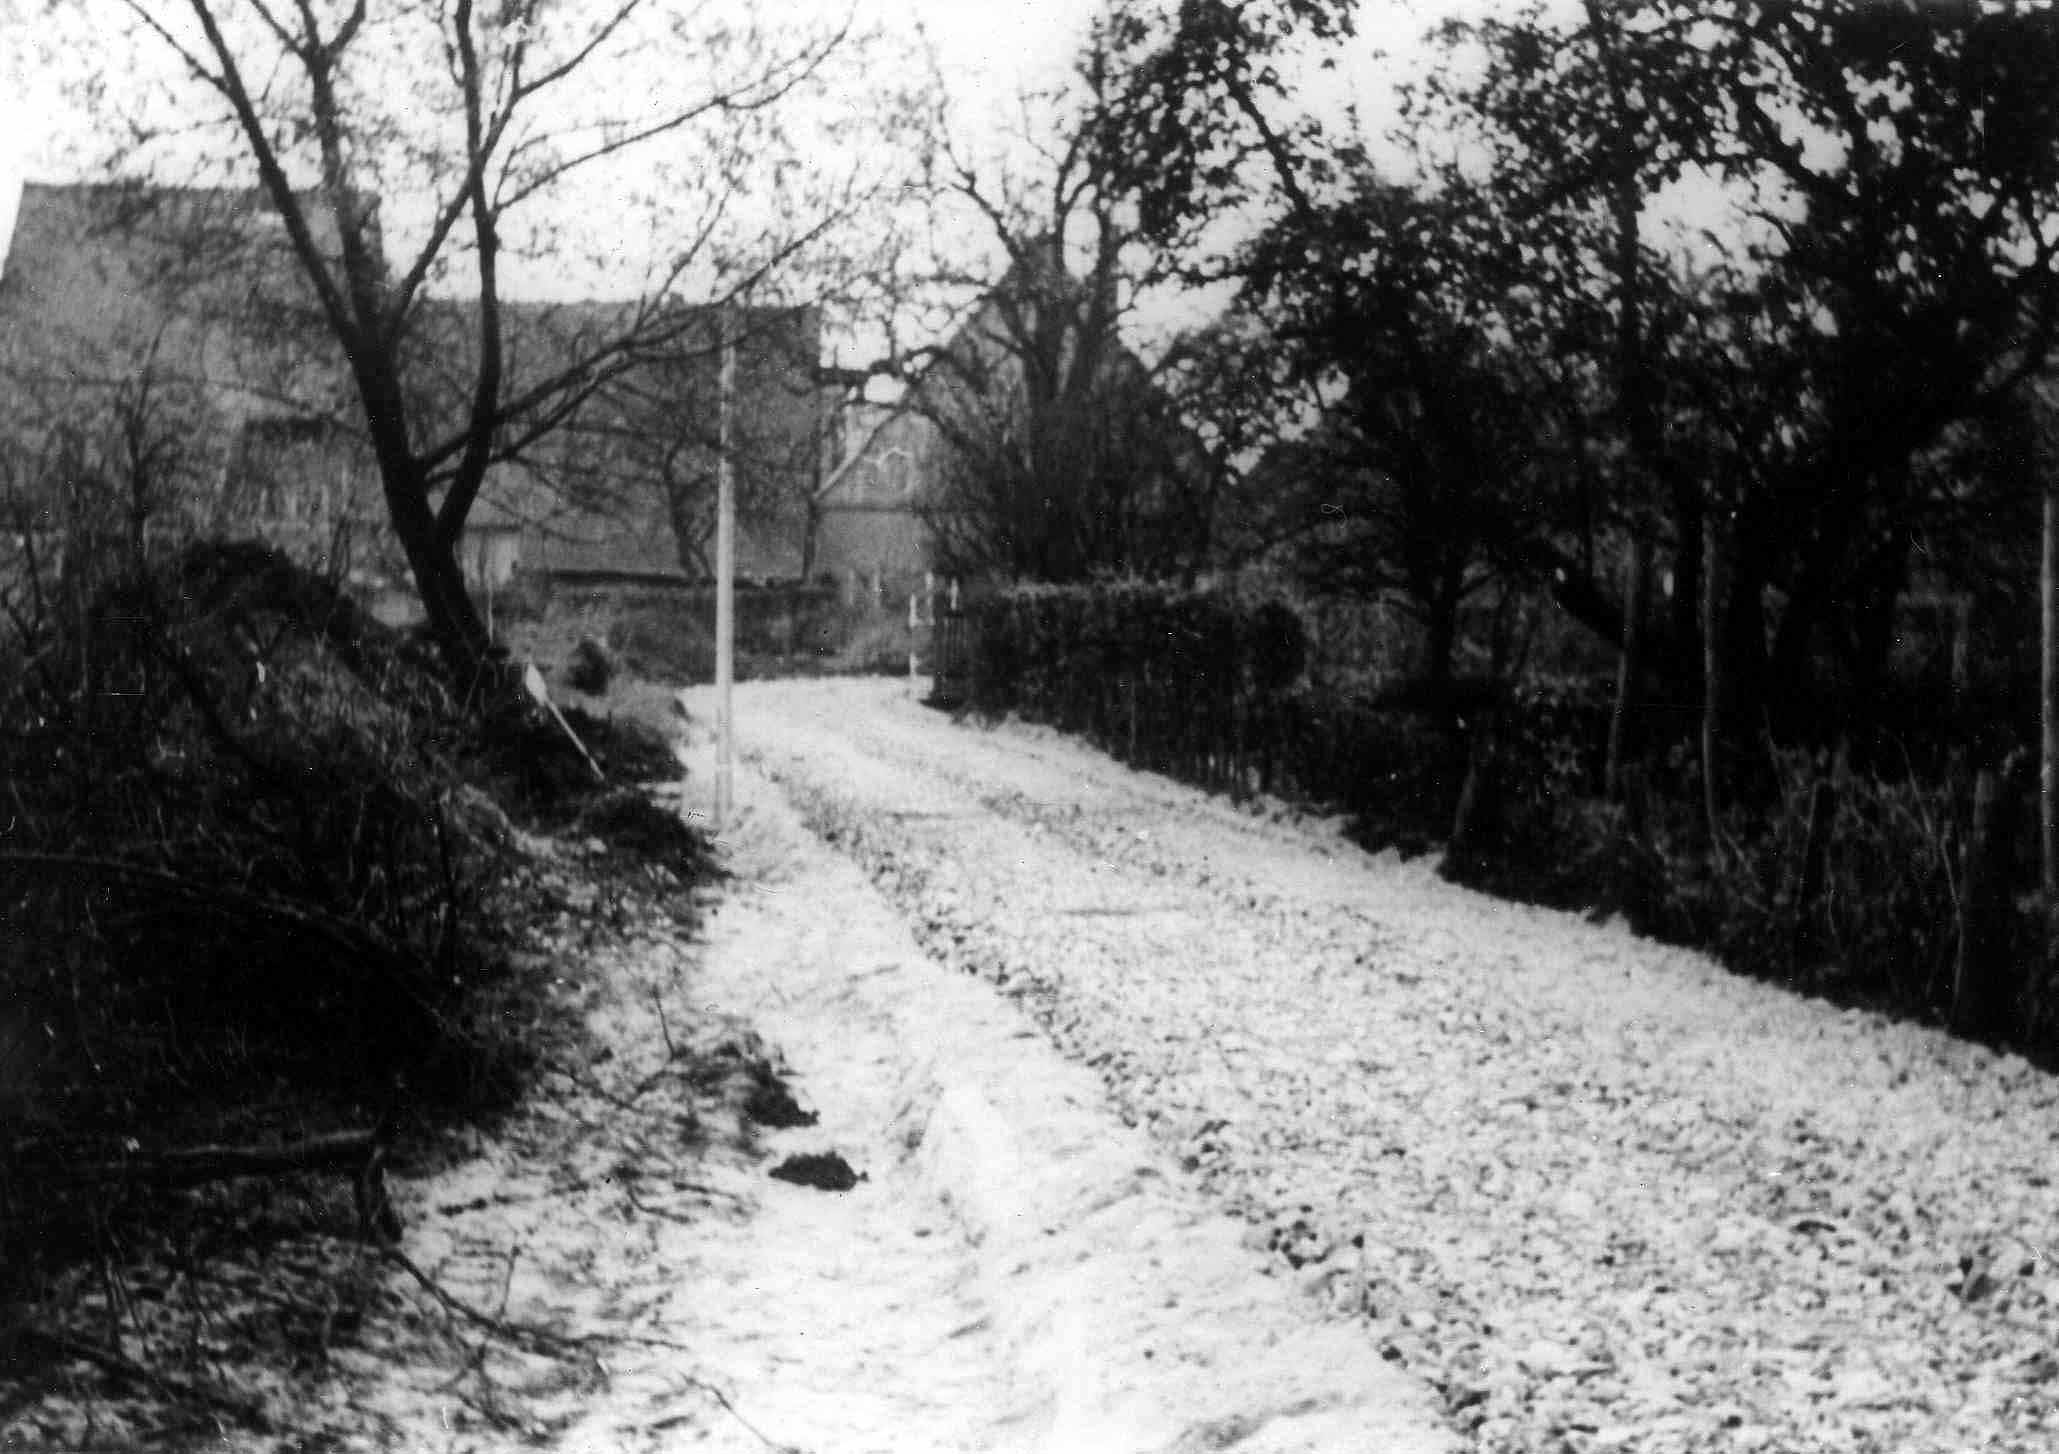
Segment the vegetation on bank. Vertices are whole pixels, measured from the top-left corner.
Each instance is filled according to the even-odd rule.
[[[1510,897],[1623,916],[1636,931],[1710,950],[1734,969],[1808,992],[1998,1036],[2046,1059],[2059,1050],[2050,953],[2038,904],[2032,815],[2020,811],[1976,834],[1976,760],[1947,722],[1930,721],[1932,749],[1866,758],[1833,743],[1772,751],[1764,772],[1740,783],[1710,832],[1690,712],[1648,712],[1631,734],[1612,730],[1618,695],[1606,676],[1466,678],[1434,696],[1406,675],[1343,682],[1306,664],[1326,655],[1307,622],[1336,627],[1336,615],[1274,597],[1131,583],[1004,590],[975,601],[968,709],[989,716],[1013,712],[1084,736],[1123,761],[1238,796],[1264,793],[1349,814],[1361,842],[1412,851],[1441,846],[1446,876]],[[1988,736],[2029,729],[2002,719]]]
[[[571,899],[544,834],[565,836],[604,869],[610,892],[678,911],[709,870],[702,836],[635,786],[680,773],[669,743],[650,727],[579,717],[591,759],[522,699],[469,699],[424,641],[381,628],[331,584],[262,546],[200,543],[146,566],[83,553],[18,593],[0,700],[0,774],[8,828],[0,844],[0,927],[9,991],[0,1007],[0,1270],[0,1414],[76,1377],[79,1368],[201,1420],[251,1413],[212,1376],[233,1352],[159,1346],[137,1308],[172,1288],[229,1343],[261,1350],[272,1335],[317,1366],[375,1293],[377,1260],[353,1278],[277,1274],[251,1296],[215,1284],[213,1269],[255,1248],[284,1246],[324,1267],[352,1245],[391,1243],[401,1228],[384,1195],[384,1166],[428,1153],[449,1127],[502,1113],[577,1029],[551,987],[564,966],[535,951],[536,935]]]

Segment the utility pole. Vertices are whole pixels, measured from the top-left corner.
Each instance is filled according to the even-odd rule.
[[[731,455],[735,362],[730,307],[725,303],[718,313],[719,349],[718,505],[716,551],[716,651],[717,735],[716,776],[712,817],[715,833],[724,831],[731,811],[733,786],[733,725],[735,522],[734,482]]]

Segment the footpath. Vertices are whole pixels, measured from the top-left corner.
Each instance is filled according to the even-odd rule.
[[[755,683],[738,694],[742,750],[797,803],[808,826],[864,868],[932,956],[1019,1002],[1072,1062],[1095,1069],[1103,1095],[1277,1253],[1278,1272],[1351,1316],[1363,1339],[1438,1394],[1446,1420],[1477,1454],[2046,1454],[2059,1446],[2058,1182],[2051,1170],[2059,1077],[1935,1029],[1805,999],[1608,924],[1488,898],[1439,880],[1433,862],[1362,853],[1329,824],[1276,803],[1233,806],[1031,725],[955,722],[885,681]]]
[[[1269,1273],[1267,1253],[1143,1132],[1123,1124],[1093,1073],[1062,1058],[1015,1000],[930,958],[863,870],[810,833],[778,787],[744,767],[720,852],[731,877],[693,939],[654,925],[593,956],[567,956],[561,986],[594,1031],[583,1060],[554,1067],[544,1095],[441,1171],[395,1186],[410,1258],[442,1293],[404,1286],[414,1309],[338,1352],[330,1407],[309,1412],[330,1447],[407,1450],[715,1451],[719,1454],[1191,1454],[1231,1448],[1251,1454],[1439,1454],[1456,1447],[1426,1388],[1385,1362],[1361,1330]],[[687,780],[698,803],[713,778],[707,711],[694,704]],[[771,1176],[794,1159],[821,1183],[847,1168],[855,1183],[834,1191]]]

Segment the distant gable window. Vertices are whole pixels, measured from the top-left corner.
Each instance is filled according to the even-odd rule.
[[[912,492],[913,484],[912,462],[908,452],[898,449],[889,453],[881,463],[881,474],[884,494],[889,498],[905,498]]]
[[[356,451],[352,440],[327,419],[317,416],[263,418],[246,422],[238,434],[228,481],[228,506],[265,520],[311,523],[325,518],[340,505],[346,507],[356,492]]]

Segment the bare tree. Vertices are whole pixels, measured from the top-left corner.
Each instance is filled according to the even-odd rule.
[[[125,117],[133,149],[162,168],[202,154],[257,180],[347,370],[378,470],[385,508],[434,632],[456,670],[475,673],[489,661],[488,629],[467,593],[455,549],[492,466],[534,447],[576,415],[586,400],[679,328],[682,315],[665,301],[689,284],[731,298],[763,290],[893,178],[801,169],[799,155],[822,155],[821,124],[802,106],[850,51],[849,28],[762,27],[723,9],[686,16],[650,0],[92,0],[100,53],[126,44],[138,70]],[[507,270],[548,257],[570,271],[583,249],[617,282],[621,255],[650,254],[617,325],[543,376],[512,382],[503,309]],[[411,319],[435,291],[468,301],[465,405],[451,418],[435,418],[407,388]],[[150,64],[169,58],[176,73],[152,87]],[[616,231],[596,230],[588,220],[603,206]]]
[[[1148,366],[1129,339],[1139,302],[1175,278],[1175,260],[1189,235],[1147,238],[1118,160],[1129,79],[1115,68],[1105,28],[1090,35],[1069,85],[1022,97],[1012,156],[989,159],[960,142],[941,120],[930,157],[930,194],[944,230],[976,229],[1004,265],[998,280],[955,264],[935,267],[928,280],[958,294],[958,314],[945,342],[902,355],[899,363],[912,380],[906,406],[932,424],[943,446],[936,488],[923,506],[942,561],[950,570],[1061,580],[1106,570],[1158,575],[1191,568],[1206,540],[1205,496],[1215,475],[1201,440],[1187,428],[1161,378],[1177,356],[1168,351]]]

